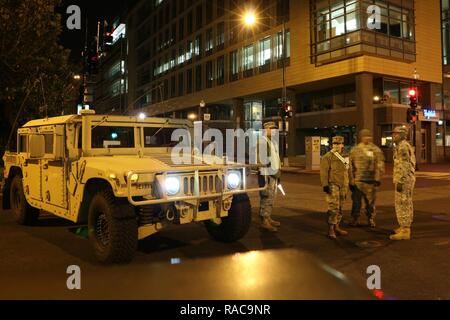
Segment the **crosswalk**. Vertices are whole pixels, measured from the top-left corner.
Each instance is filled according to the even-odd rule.
[[[426,172],[416,171],[416,178],[428,179],[435,180],[441,180],[450,181],[450,173],[444,172]]]

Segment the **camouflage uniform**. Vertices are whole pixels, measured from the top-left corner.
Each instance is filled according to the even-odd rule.
[[[279,180],[281,176],[279,152],[277,146],[268,138],[263,135],[259,141],[261,143],[265,143],[270,161],[270,162],[267,166],[260,168],[259,180],[259,184],[262,188],[266,182],[267,189],[260,191],[260,216],[263,221],[266,217],[267,218],[271,219],[274,203],[277,188]],[[265,130],[269,128],[273,129],[277,129],[276,125],[272,121],[264,125]],[[258,150],[262,147],[258,145]],[[258,161],[260,164],[261,162],[259,159]],[[258,158],[259,156],[259,150],[258,152]]]
[[[403,228],[410,228],[413,221],[413,204],[412,197],[416,179],[415,176],[415,171],[416,161],[414,149],[406,140],[402,140],[394,150],[394,164],[393,181],[395,185],[395,210],[399,225]],[[402,192],[397,191],[398,184],[403,185]]]
[[[321,159],[321,170],[320,174],[322,187],[330,187],[330,193],[325,197],[328,204],[328,211],[329,217],[328,221],[329,225],[339,225],[342,219],[343,211],[343,205],[348,192],[348,184],[349,180],[348,173],[348,166],[341,161],[337,155],[330,151]]]
[[[365,203],[366,214],[369,220],[374,220],[376,216],[375,206],[376,198],[376,194],[378,190],[378,186],[385,169],[384,160],[384,154],[377,146],[372,143],[367,144],[361,143],[352,149],[350,156],[350,185],[356,187],[352,193],[352,216],[355,221],[359,218],[363,199]]]

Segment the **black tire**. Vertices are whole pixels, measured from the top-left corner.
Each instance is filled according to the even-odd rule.
[[[133,208],[129,203],[120,200],[115,197],[111,190],[102,190],[93,195],[89,206],[88,219],[88,223],[89,237],[94,249],[95,255],[100,262],[107,263],[126,263],[131,261],[137,248],[138,238],[138,227],[135,213]]]
[[[16,222],[21,225],[34,225],[37,221],[39,216],[40,210],[29,205],[26,199],[23,186],[22,177],[17,174],[13,179],[11,184],[10,195],[10,202],[14,217]]]
[[[216,240],[222,242],[229,243],[237,241],[244,237],[247,233],[251,224],[251,206],[249,198],[246,194],[234,196],[231,208],[228,217],[222,219],[221,224],[217,224],[213,221],[206,221],[205,226],[210,235]]]

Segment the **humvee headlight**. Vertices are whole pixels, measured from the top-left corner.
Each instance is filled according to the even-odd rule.
[[[130,178],[130,180],[133,184],[134,183],[138,182],[139,179],[139,175],[137,174],[132,174]]]
[[[180,179],[176,177],[167,177],[165,180],[165,189],[167,193],[169,196],[173,196],[179,193],[180,191]]]
[[[113,180],[117,179],[117,175],[113,173],[112,172],[109,176],[109,178]]]
[[[240,172],[229,172],[227,175],[227,184],[228,188],[232,190],[235,189],[239,188],[239,187],[241,183],[241,177],[239,173]]]

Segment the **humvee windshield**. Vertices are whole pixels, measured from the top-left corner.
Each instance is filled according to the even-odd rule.
[[[103,126],[98,126],[93,128],[92,133],[92,148],[135,148],[134,133],[134,127],[125,127]]]
[[[148,127],[144,127],[144,144],[145,148],[171,147],[175,147],[180,141],[172,141],[172,135],[175,130],[184,128],[166,128]]]

